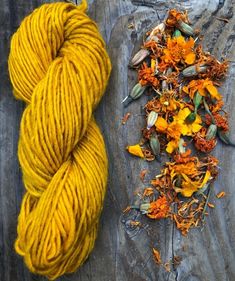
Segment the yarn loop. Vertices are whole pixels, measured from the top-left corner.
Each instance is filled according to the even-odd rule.
[[[44,4],[25,18],[12,38],[9,59],[9,72],[15,97],[25,102],[26,106],[21,120],[18,150],[19,161],[22,169],[23,179],[26,191],[22,201],[17,230],[18,236],[15,243],[16,252],[24,257],[25,263],[32,272],[44,275],[53,280],[65,273],[74,272],[86,259],[93,248],[97,233],[98,223],[103,204],[107,181],[107,158],[104,142],[100,131],[93,116],[93,112],[100,100],[105,90],[111,70],[111,64],[102,38],[95,23],[86,15],[87,3],[83,0],[79,7],[69,3],[62,3]]]

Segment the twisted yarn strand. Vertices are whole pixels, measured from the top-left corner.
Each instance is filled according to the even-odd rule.
[[[22,201],[17,230],[18,236],[15,243],[15,251],[24,257],[25,263],[32,272],[44,275],[51,279],[55,279],[65,273],[73,272],[85,261],[92,249],[97,235],[98,223],[103,204],[107,181],[107,159],[104,142],[100,131],[93,117],[93,112],[100,100],[105,90],[110,73],[111,66],[104,42],[95,24],[86,14],[87,4],[85,0],[78,6],[67,3],[44,4],[24,19],[19,28],[12,38],[9,59],[9,71],[15,97],[24,101],[26,105],[21,121],[18,151],[18,155],[23,175],[23,180],[26,190]]]

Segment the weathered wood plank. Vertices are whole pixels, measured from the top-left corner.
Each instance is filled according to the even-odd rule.
[[[109,156],[109,184],[100,226],[99,236],[94,250],[85,264],[75,274],[62,277],[58,280],[105,281],[122,281],[141,280],[215,281],[235,280],[235,237],[235,211],[234,196],[235,177],[233,165],[235,158],[235,152],[232,148],[219,145],[214,153],[220,160],[221,173],[215,186],[215,191],[224,190],[229,194],[226,198],[217,201],[215,210],[211,210],[204,231],[197,229],[192,231],[187,238],[181,236],[170,221],[152,222],[134,213],[126,217],[122,215],[122,211],[129,203],[133,203],[133,193],[136,189],[144,187],[138,176],[141,169],[147,168],[154,172],[159,171],[160,166],[155,166],[129,156],[125,150],[125,145],[138,141],[143,121],[141,106],[147,97],[128,106],[132,116],[125,126],[121,126],[121,119],[127,110],[123,108],[121,102],[136,82],[136,73],[127,68],[130,56],[140,47],[143,34],[152,25],[163,19],[168,9],[172,7],[187,8],[193,23],[205,33],[204,47],[215,54],[218,58],[226,57],[232,60],[228,76],[220,91],[225,96],[226,108],[230,113],[230,122],[232,135],[235,139],[235,114],[233,110],[235,102],[233,91],[235,84],[235,62],[234,31],[235,21],[233,0],[221,1],[205,1],[124,0],[94,0],[89,2],[89,14],[97,23],[108,45],[108,50],[113,63],[113,69],[109,87],[105,96],[96,113],[97,118],[104,134]],[[28,272],[21,259],[14,252],[13,245],[16,234],[17,215],[19,211],[23,188],[17,157],[17,145],[19,125],[24,104],[13,99],[8,76],[7,65],[10,37],[26,14],[46,1],[40,0],[23,1],[3,0],[0,7],[0,123],[0,281],[45,280]],[[163,260],[167,261],[178,255],[183,258],[181,264],[170,273],[156,266],[151,256],[151,246],[155,246],[160,250]],[[143,223],[143,228],[131,228],[128,222],[136,216]],[[225,17],[229,19],[229,24],[219,20],[215,17]],[[128,23],[134,23],[135,29],[127,29]]]

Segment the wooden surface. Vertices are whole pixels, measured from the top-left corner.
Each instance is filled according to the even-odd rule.
[[[113,66],[112,74],[107,92],[97,111],[96,116],[104,134],[110,161],[108,190],[101,220],[99,234],[95,248],[88,260],[75,274],[62,277],[58,280],[77,281],[156,281],[220,281],[235,280],[235,149],[219,144],[214,153],[220,160],[220,175],[215,186],[215,192],[223,190],[229,195],[221,200],[212,199],[212,203],[216,200],[216,208],[211,211],[203,230],[195,229],[186,238],[181,236],[170,221],[165,220],[152,222],[131,212],[130,216],[123,216],[122,211],[128,204],[133,203],[133,192],[145,185],[139,181],[139,171],[144,168],[151,169],[154,174],[158,174],[159,166],[129,156],[125,150],[125,145],[138,142],[143,121],[141,108],[147,96],[130,105],[127,110],[133,114],[125,126],[121,126],[121,117],[128,111],[123,109],[121,102],[136,82],[136,73],[128,69],[127,65],[132,53],[139,48],[144,33],[152,25],[159,23],[164,17],[169,7],[188,8],[190,17],[195,26],[201,28],[205,36],[204,47],[219,58],[226,57],[231,60],[228,76],[220,91],[224,96],[226,108],[230,113],[231,134],[235,140],[235,99],[234,95],[235,81],[235,48],[234,44],[235,34],[235,7],[234,0],[221,1],[217,0],[166,1],[162,0],[90,0],[89,14],[96,21],[107,43]],[[20,120],[24,105],[13,98],[8,75],[7,65],[10,37],[26,15],[46,0],[1,0],[0,11],[0,281],[9,281],[46,280],[42,277],[33,275],[25,267],[22,260],[13,250],[13,245],[16,235],[17,216],[23,192],[21,173],[17,159],[17,145]],[[182,256],[182,261],[178,267],[173,267],[170,273],[163,268],[156,266],[152,258],[151,250],[153,246],[160,250],[163,262],[167,262],[177,256]],[[132,219],[139,219],[144,227],[129,227]],[[228,23],[217,19],[217,17],[228,18]],[[134,29],[127,29],[130,23],[134,23]]]

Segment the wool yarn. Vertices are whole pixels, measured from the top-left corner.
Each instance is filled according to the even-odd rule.
[[[94,110],[98,104],[105,90],[111,69],[110,60],[106,51],[104,42],[95,23],[86,15],[87,5],[85,0],[78,6],[68,3],[56,3],[44,4],[25,18],[12,38],[9,59],[9,72],[15,97],[24,101],[26,105],[21,121],[18,149],[18,156],[22,170],[24,186],[26,190],[22,201],[17,230],[18,236],[15,243],[15,251],[22,256],[30,271],[44,275],[53,280],[65,273],[74,272],[87,258],[93,247],[97,233],[98,223],[103,204],[107,181],[107,158],[103,138],[93,116]]]

